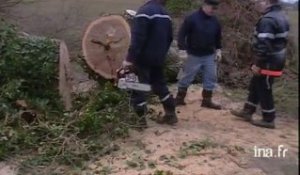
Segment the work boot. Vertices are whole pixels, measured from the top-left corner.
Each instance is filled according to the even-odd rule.
[[[170,95],[170,97],[166,100],[162,102],[165,113],[164,117],[163,118],[158,120],[157,123],[163,124],[167,124],[172,125],[178,122],[178,121],[175,109],[175,103],[174,99],[172,95]]]
[[[274,129],[275,129],[275,122],[274,121],[268,122],[262,119],[263,120],[253,120],[251,123],[252,125],[265,128]]]
[[[185,99],[187,92],[187,88],[178,88],[178,92],[176,96],[175,101],[176,106],[185,105],[187,104],[184,102],[184,100]]]
[[[147,121],[145,116],[141,117],[140,117],[138,121],[138,126],[141,128],[148,128]]]
[[[220,110],[221,108],[221,106],[212,102],[212,91],[204,90],[202,92],[202,96],[203,98],[201,106],[204,107],[210,108],[213,109]]]
[[[246,121],[250,121],[248,122],[252,121],[252,116],[255,112],[256,111],[256,107],[252,106],[248,105],[250,104],[245,104],[243,109],[239,111],[235,110],[231,110],[231,114],[237,117],[244,119]]]
[[[178,122],[177,116],[175,112],[166,112],[163,118],[156,121],[158,122],[156,123],[163,124],[173,125]]]
[[[136,112],[138,116],[139,117],[137,122],[138,128],[142,128],[140,129],[146,128],[148,127],[146,117],[147,108],[144,106],[142,107],[141,107],[137,109],[136,108]]]
[[[252,119],[252,114],[251,114],[248,112],[244,110],[236,111],[238,110],[231,110],[231,114],[237,117],[244,119],[246,121],[251,121]]]

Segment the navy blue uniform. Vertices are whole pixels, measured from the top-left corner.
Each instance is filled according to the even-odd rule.
[[[154,93],[158,95],[164,107],[165,111],[175,113],[175,106],[173,97],[171,96],[167,87],[167,84],[164,78],[163,68],[167,53],[171,44],[173,32],[172,31],[172,22],[170,17],[164,7],[159,3],[155,1],[149,1],[139,9],[134,19],[134,25],[132,31],[132,38],[130,47],[128,52],[127,61],[132,62],[136,68],[137,74],[140,82],[150,84]],[[146,108],[146,95],[144,92],[134,91],[131,98],[131,102],[137,112],[140,116],[144,115]]]
[[[249,90],[248,102],[246,103],[244,108],[253,113],[256,111],[256,106],[260,103],[262,110],[263,120],[267,122],[272,122],[275,118],[275,112],[273,96],[272,91],[272,85],[275,77],[281,76],[284,67],[286,56],[286,49],[288,38],[287,40],[289,29],[289,23],[287,18],[282,10],[282,8],[279,4],[275,4],[268,8],[256,25],[254,35],[254,40],[252,44],[253,51],[255,55],[254,62],[255,65],[261,68],[260,75],[254,75],[250,83]]]
[[[262,74],[271,76],[273,77],[280,76],[285,64],[286,52],[286,48],[288,40],[289,24],[288,20],[281,7],[278,3],[268,8],[265,13],[261,18],[256,25],[255,31],[254,32],[253,50],[256,55],[256,57],[254,61],[256,65],[263,69]]]
[[[131,43],[128,54],[127,60],[138,65],[159,66],[163,65],[168,51],[173,39],[172,36],[173,35],[172,28],[172,22],[170,17],[164,7],[160,4],[154,1],[149,1],[139,9],[136,16],[135,16],[133,29],[132,30],[132,38]]]

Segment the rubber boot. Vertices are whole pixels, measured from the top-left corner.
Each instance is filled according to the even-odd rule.
[[[239,111],[235,110],[231,110],[231,114],[237,117],[244,119],[246,121],[250,121],[248,122],[252,121],[252,116],[255,112],[256,111],[256,107],[252,106],[248,104],[245,104],[243,109]]]
[[[187,92],[187,88],[178,88],[178,92],[176,96],[175,101],[176,106],[185,105],[187,104],[184,102],[184,100],[185,99]]]
[[[158,120],[157,122],[161,124],[167,124],[172,125],[178,122],[178,120],[175,109],[175,102],[173,97],[171,95],[166,101],[162,102],[165,113],[165,114],[162,119]]]
[[[212,91],[204,90],[202,92],[202,96],[203,98],[201,106],[204,107],[210,108],[213,109],[220,110],[221,108],[221,106],[212,102]]]
[[[146,118],[145,116],[147,111],[147,107],[145,106],[140,106],[142,107],[137,107],[135,110],[135,111],[139,118],[137,122],[138,126],[138,128],[142,128],[140,129],[146,128],[148,127]]]

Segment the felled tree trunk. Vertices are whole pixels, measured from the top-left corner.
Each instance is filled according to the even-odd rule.
[[[20,47],[24,47],[25,51],[20,51],[27,55],[28,50],[31,53],[29,62],[20,62],[21,66],[23,64],[28,66],[28,64],[38,64],[36,65],[32,65],[33,71],[33,77],[41,76],[38,81],[32,81],[32,77],[23,75],[20,73],[18,78],[23,78],[25,82],[29,82],[24,89],[24,94],[29,94],[29,97],[33,96],[39,98],[46,99],[50,101],[51,105],[55,106],[59,106],[59,108],[69,111],[72,107],[71,95],[72,89],[72,73],[70,69],[70,59],[69,52],[67,46],[64,41],[56,39],[50,39],[52,43],[57,47],[53,48],[47,48],[43,45],[38,47],[31,43],[33,45],[22,43]],[[28,34],[24,32],[20,32],[16,35],[25,41],[39,41],[39,40],[47,42],[48,38],[33,36]],[[49,60],[44,60],[43,56],[40,56],[39,53],[44,53],[46,49],[53,49],[53,54]],[[54,70],[52,66],[48,75],[55,78],[43,77],[44,76],[49,76],[45,74],[41,75],[37,71],[47,71],[49,64],[53,64],[55,68]],[[27,110],[31,108],[31,104],[27,105],[25,100],[22,108],[16,107],[23,110]],[[63,107],[54,100],[56,97],[61,99]],[[18,72],[27,72],[27,68],[19,67],[19,69],[26,69]],[[31,47],[38,50],[31,51],[30,50],[30,46]],[[46,85],[44,84],[48,82],[46,89],[41,88]],[[19,59],[21,60],[23,55],[15,54],[20,57]],[[16,102],[24,100],[20,97]],[[30,92],[26,91],[28,88]],[[54,94],[51,96],[48,94]],[[18,41],[22,42],[23,40]],[[53,99],[50,98],[53,96]]]
[[[59,59],[59,66],[58,64],[59,70],[58,74],[59,80],[58,85],[59,93],[61,97],[64,107],[64,109],[68,111],[71,110],[72,106],[72,101],[71,97],[72,89],[72,75],[70,63],[70,57],[68,48],[65,42],[61,40],[56,39],[52,39],[59,45],[59,57],[56,59]],[[33,38],[36,36],[30,36],[29,34],[22,32],[21,35],[22,35],[29,38]]]
[[[180,50],[178,50],[176,41],[174,41],[171,46],[168,53],[166,61],[165,70],[165,74],[168,82],[175,82],[177,81],[177,77],[179,72],[183,65],[184,62],[185,61],[180,58],[179,59],[178,52]]]
[[[72,107],[72,101],[71,97],[72,87],[72,76],[70,66],[70,58],[68,49],[66,44],[64,41],[60,41],[59,60],[59,92],[62,98],[64,104],[65,110],[69,111]]]
[[[83,41],[82,39],[83,58],[86,62],[89,68],[93,70],[96,74],[100,75],[103,79],[115,79],[117,75],[116,76],[116,71],[122,64],[122,62],[126,56],[129,47],[130,41],[130,28],[128,24],[125,19],[121,16],[117,15],[108,15],[99,18],[91,23],[87,28],[84,34]]]

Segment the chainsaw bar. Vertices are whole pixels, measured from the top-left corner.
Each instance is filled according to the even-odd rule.
[[[144,84],[133,82],[126,82],[126,85],[128,89],[136,90],[141,91],[147,91],[145,92],[151,91],[151,86],[146,84]]]

